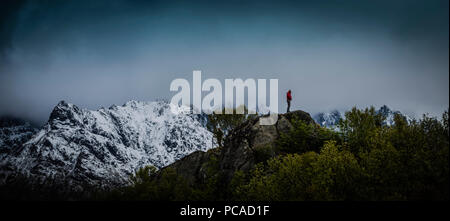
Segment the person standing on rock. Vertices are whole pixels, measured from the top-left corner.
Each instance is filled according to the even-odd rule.
[[[287,112],[290,112],[290,103],[292,99],[291,90],[288,90],[287,95]]]

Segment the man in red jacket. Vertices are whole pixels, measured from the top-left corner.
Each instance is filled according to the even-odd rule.
[[[291,91],[290,89],[287,93],[287,105],[288,103],[287,108],[287,112],[290,112],[290,103],[292,99]]]

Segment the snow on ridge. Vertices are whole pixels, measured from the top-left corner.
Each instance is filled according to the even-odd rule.
[[[205,151],[213,147],[213,135],[200,123],[195,115],[189,114],[179,114],[183,108],[176,108],[165,102],[160,101],[152,102],[130,101],[121,106],[114,105],[107,109],[103,108],[96,110],[80,109],[75,105],[62,101],[55,107],[50,116],[48,123],[27,142],[23,146],[21,150],[12,155],[8,156],[6,161],[0,163],[0,168],[6,165],[10,168],[33,177],[61,177],[65,180],[76,185],[86,184],[97,185],[110,184],[121,185],[127,183],[129,176],[141,167],[152,165],[158,168],[164,167],[185,156],[195,151]]]
[[[342,114],[338,110],[334,110],[330,112],[321,112],[314,115],[313,119],[319,124],[324,127],[327,127],[332,129],[336,129],[340,119],[344,119],[345,118],[344,114]],[[408,122],[411,122],[413,118],[398,111],[391,110],[390,108],[385,105],[384,105],[379,108],[376,112],[384,116],[386,118],[383,122],[385,125],[390,126],[394,125],[394,118],[395,114],[399,114],[405,117]]]

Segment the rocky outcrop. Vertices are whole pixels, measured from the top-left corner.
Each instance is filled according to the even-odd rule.
[[[253,168],[258,161],[255,153],[261,148],[266,148],[270,150],[274,150],[275,141],[279,138],[280,134],[288,132],[292,126],[292,120],[297,119],[305,122],[309,124],[315,124],[309,113],[299,110],[284,114],[280,114],[276,125],[259,125],[259,118],[248,120],[236,128],[233,129],[225,139],[223,147],[209,150],[208,152],[202,152],[198,151],[191,154],[163,169],[172,168],[180,175],[187,179],[192,184],[201,183],[206,175],[208,163],[212,157],[218,160],[219,171],[223,174],[224,182],[230,182],[235,172],[239,170],[246,172]]]

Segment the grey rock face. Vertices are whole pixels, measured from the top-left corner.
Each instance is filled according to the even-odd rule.
[[[280,134],[288,132],[292,126],[291,122],[295,118],[310,124],[316,124],[308,113],[299,110],[284,114],[280,114],[277,123],[271,126],[265,125],[259,125],[259,118],[253,119],[245,122],[236,128],[232,130],[226,138],[222,148],[213,149],[206,152],[196,152],[189,155],[169,166],[166,168],[173,168],[181,175],[193,184],[202,182],[204,175],[202,171],[206,170],[207,161],[213,156],[217,158],[219,162],[219,169],[223,174],[225,179],[224,182],[230,182],[235,172],[239,170],[246,172],[250,170],[257,162],[255,156],[255,150],[260,147],[264,147],[273,148],[276,140]]]

